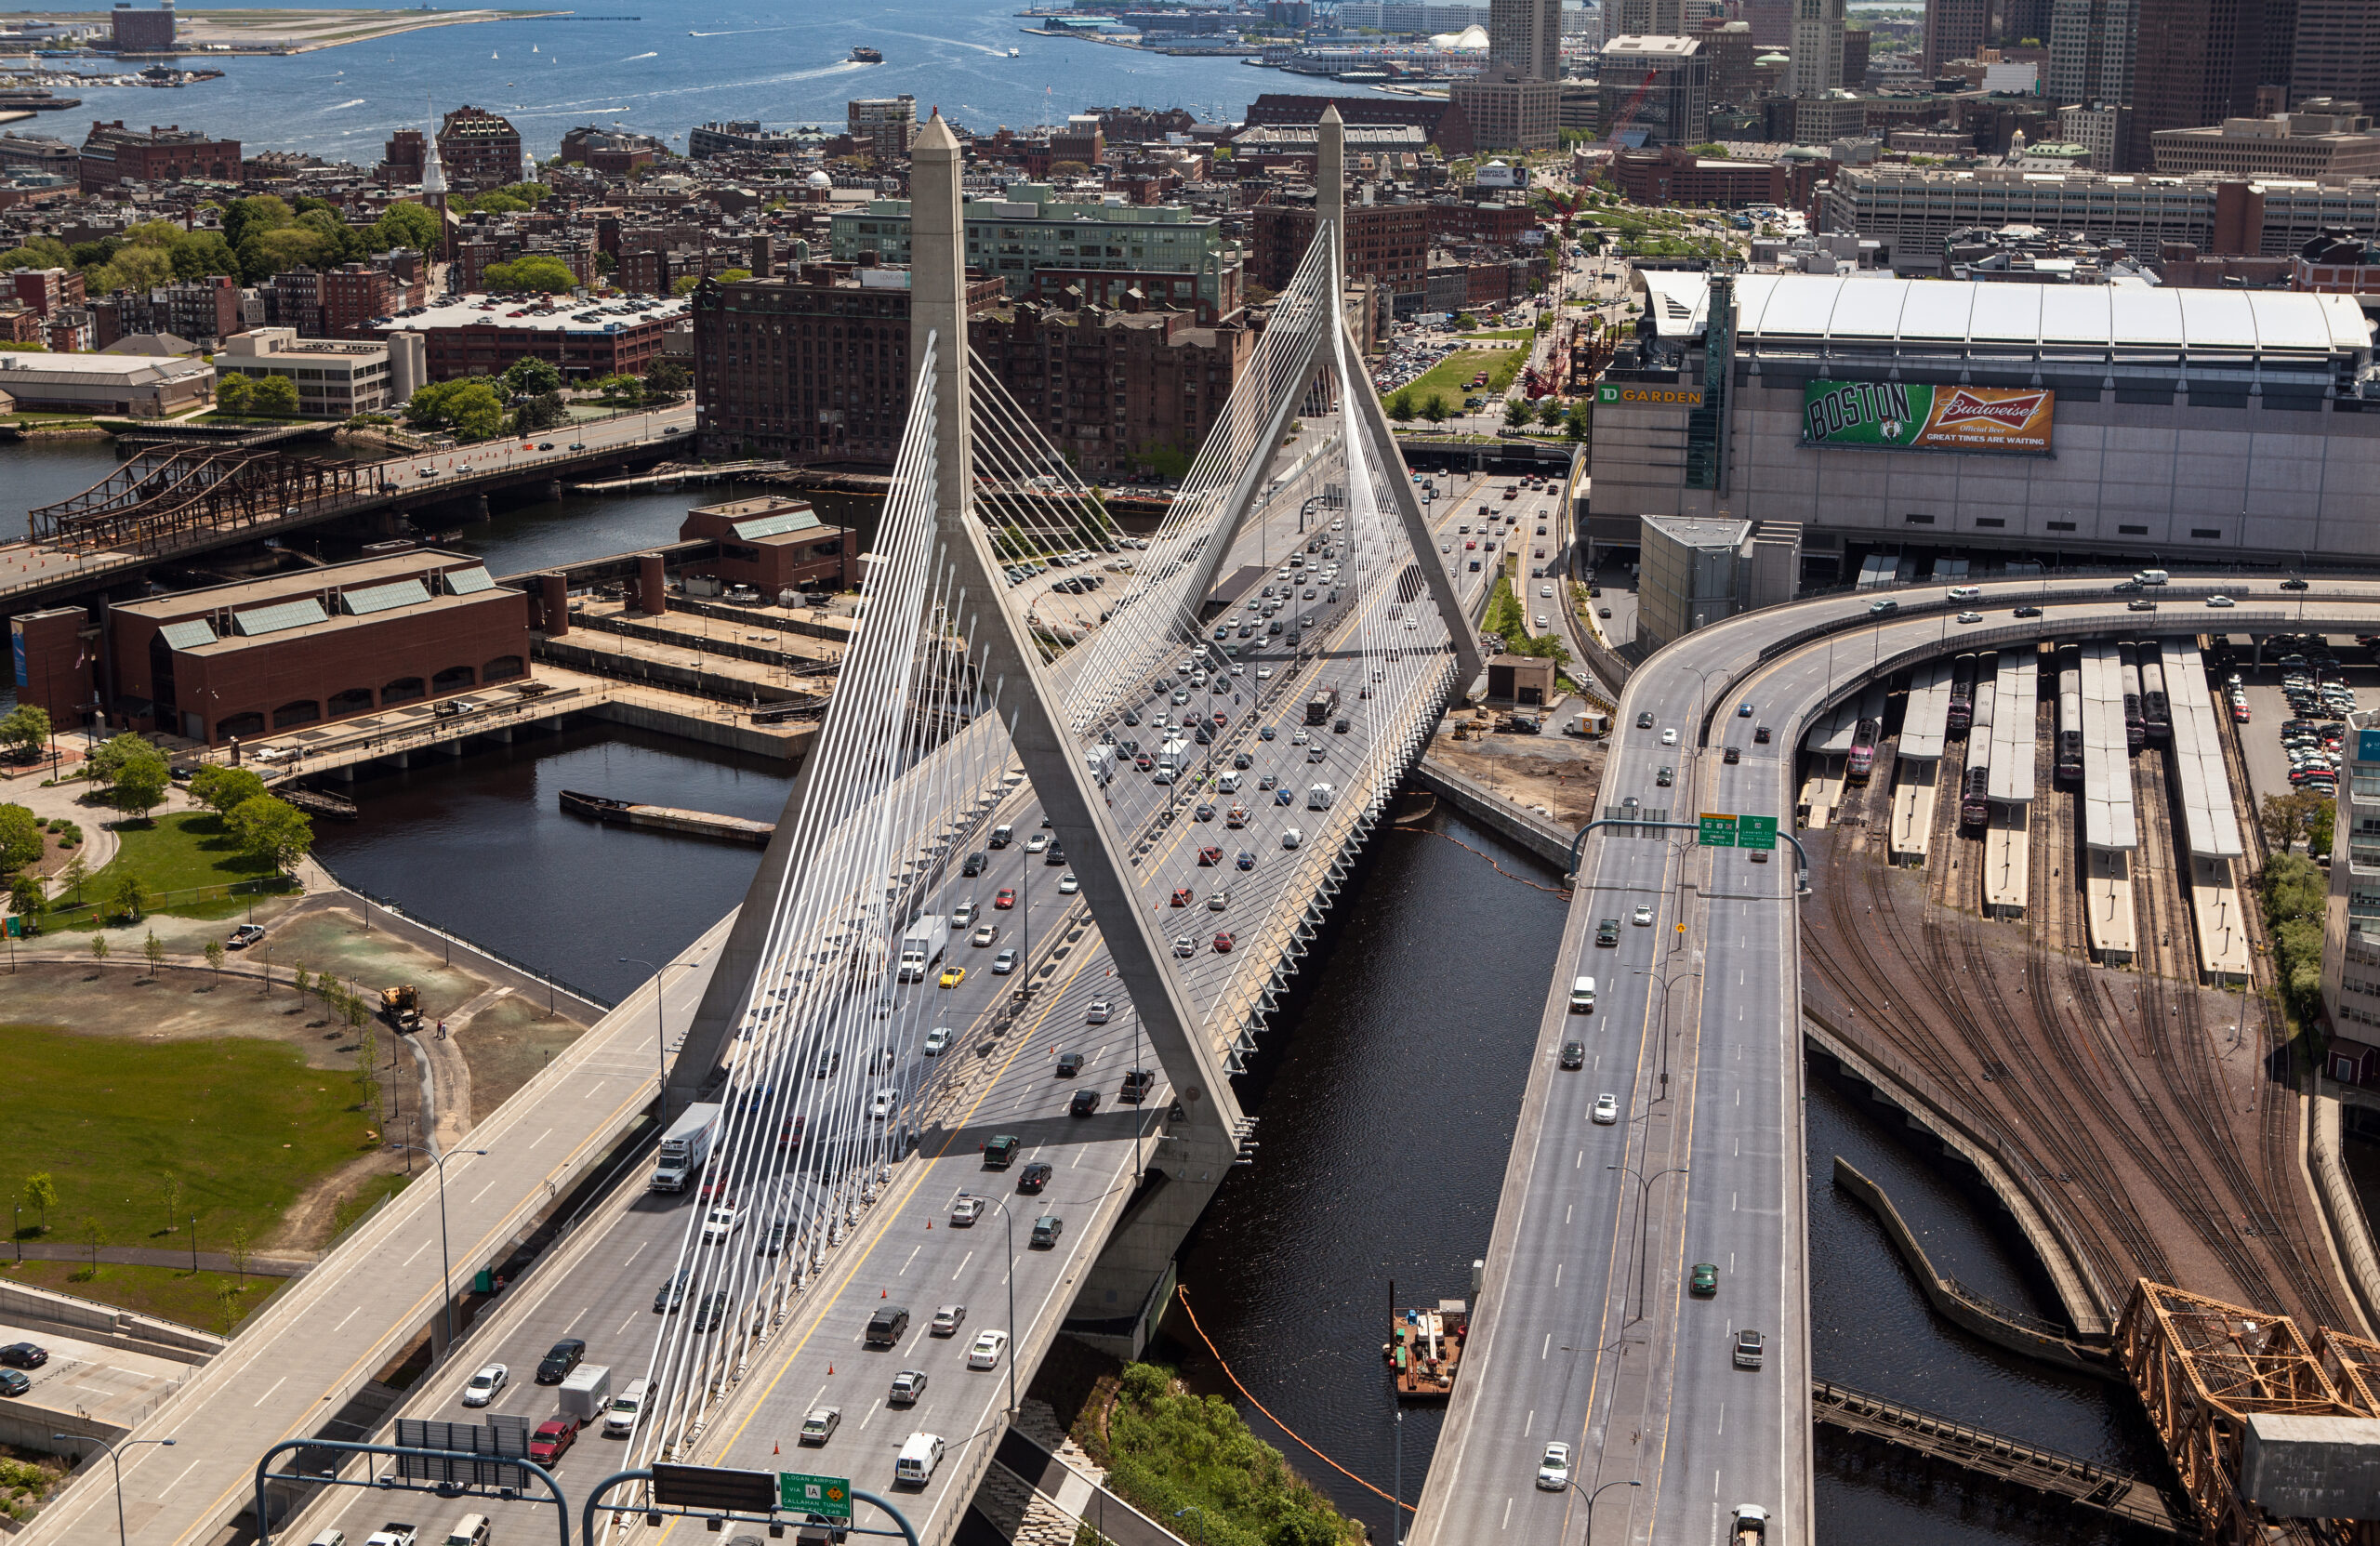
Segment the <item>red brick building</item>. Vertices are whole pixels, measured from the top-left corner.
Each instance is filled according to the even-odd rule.
[[[552,363],[568,381],[580,382],[618,375],[642,375],[660,360],[667,328],[686,319],[689,305],[683,297],[575,304],[563,296],[549,306],[529,297],[469,296],[366,330],[368,337],[405,331],[424,334],[428,379],[440,382],[475,375],[496,376],[526,355]]]
[[[521,592],[497,586],[474,556],[422,550],[112,606],[107,618],[110,677],[101,694],[111,723],[124,728],[170,731],[214,746],[234,738],[251,742],[281,732],[522,678],[530,659],[530,609]]]
[[[522,177],[522,143],[518,130],[504,117],[467,105],[446,113],[437,136],[439,153],[450,188],[460,193],[517,183]]]
[[[20,268],[8,271],[9,294],[37,316],[46,319],[61,309],[83,304],[86,298],[85,276],[78,271],[62,268],[34,269]]]
[[[1632,203],[1651,206],[1673,205],[1739,208],[1751,205],[1792,205],[1792,190],[1787,168],[1781,163],[1726,160],[1699,156],[1684,146],[1668,146],[1656,150],[1618,152],[1612,159],[1612,176]]]
[[[689,509],[679,535],[681,540],[714,539],[719,543],[719,557],[711,571],[724,584],[752,586],[765,601],[774,601],[783,590],[819,588],[846,591],[858,587],[858,533],[823,523],[808,500],[763,496]]]
[[[1343,270],[1349,278],[1368,277],[1381,281],[1397,297],[1420,297],[1426,288],[1427,257],[1431,240],[1433,205],[1401,202],[1368,205],[1350,203],[1347,208]],[[1312,243],[1316,218],[1312,204],[1264,205],[1251,212],[1252,270],[1259,283],[1276,291],[1287,285]]]
[[[172,126],[131,131],[119,120],[110,123],[95,122],[80,152],[78,165],[79,187],[85,193],[103,191],[126,182],[209,180],[237,184],[241,180],[243,161],[239,140],[214,140],[203,134]]]

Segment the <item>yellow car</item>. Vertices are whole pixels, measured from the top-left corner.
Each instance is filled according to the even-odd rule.
[[[945,969],[942,973],[939,980],[940,987],[946,989],[955,987],[963,982],[967,974],[967,969],[962,966],[953,966]]]

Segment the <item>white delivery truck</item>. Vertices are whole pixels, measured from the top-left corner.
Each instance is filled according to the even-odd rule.
[[[1112,781],[1117,760],[1117,748],[1111,745],[1102,745],[1092,747],[1086,755],[1086,763],[1094,785],[1104,787]]]
[[[605,1414],[611,1400],[611,1371],[608,1366],[583,1364],[564,1378],[559,1388],[558,1406],[562,1414],[578,1420],[583,1424],[591,1423]]]
[[[722,1108],[718,1103],[691,1104],[662,1138],[648,1189],[655,1191],[683,1191],[707,1158],[719,1126]]]
[[[1334,786],[1327,782],[1318,782],[1310,786],[1307,796],[1307,809],[1314,811],[1327,810],[1331,806],[1334,796]]]
[[[897,980],[904,983],[921,982],[945,953],[949,936],[949,924],[946,916],[934,915],[919,919],[902,938]]]
[[[639,1379],[629,1381],[612,1403],[604,1417],[603,1432],[606,1436],[625,1438],[633,1434],[650,1386],[647,1381]]]

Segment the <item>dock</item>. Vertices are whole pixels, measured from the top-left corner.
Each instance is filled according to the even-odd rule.
[[[603,824],[641,827],[723,839],[765,847],[774,830],[774,824],[678,808],[626,801],[566,788],[559,792],[560,809]]]
[[[1391,1340],[1383,1345],[1383,1355],[1391,1368],[1400,1399],[1444,1400],[1450,1396],[1468,1334],[1469,1314],[1467,1301],[1441,1300],[1434,1309],[1392,1310]]]

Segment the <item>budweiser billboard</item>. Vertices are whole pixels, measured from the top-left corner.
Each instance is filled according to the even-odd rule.
[[[2051,454],[2055,391],[2043,389],[1985,388],[1888,382],[1842,382],[1818,380],[1805,386],[1803,444],[2033,455]]]

